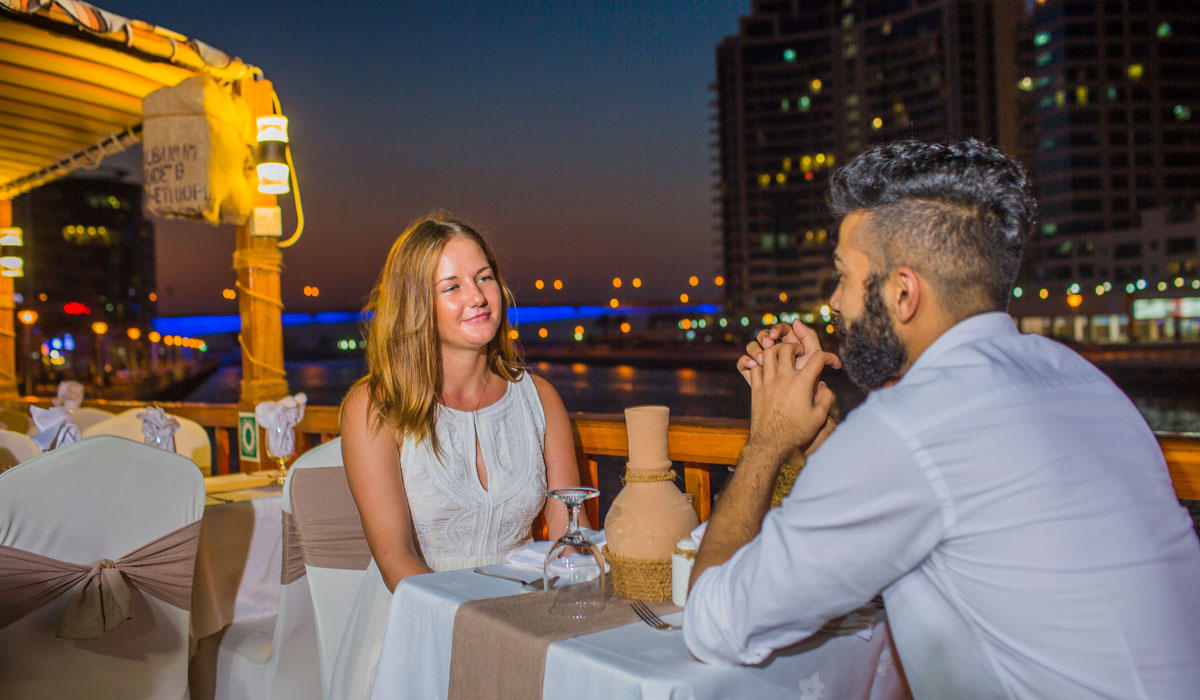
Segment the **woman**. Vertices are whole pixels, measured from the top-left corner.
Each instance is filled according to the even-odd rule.
[[[551,539],[564,533],[568,519],[564,505],[544,498],[545,489],[579,485],[569,418],[558,394],[549,383],[522,370],[506,318],[511,296],[501,277],[494,255],[480,234],[464,223],[435,213],[411,225],[393,245],[367,307],[374,314],[367,338],[368,375],[351,389],[341,407],[342,450],[346,473],[373,557],[334,666],[330,697],[366,697],[373,678],[391,591],[405,576],[498,563],[512,550],[529,542],[531,521],[543,512]]]

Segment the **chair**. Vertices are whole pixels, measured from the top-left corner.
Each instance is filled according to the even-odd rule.
[[[187,694],[188,638],[192,576],[196,544],[205,501],[205,484],[193,464],[177,455],[119,438],[103,436],[78,441],[20,464],[0,475],[0,582],[0,624],[9,623],[0,628],[0,694],[7,698],[182,698]],[[57,638],[62,612],[89,579],[49,591],[49,602],[30,608],[12,602],[30,590],[27,583],[14,589],[12,581],[47,571],[58,573],[73,566],[80,573],[95,563],[91,573],[111,596],[115,590],[104,560],[111,560],[119,580],[129,581],[131,618],[94,638]],[[168,563],[147,558],[147,553],[160,548]],[[106,627],[125,618],[105,610]],[[18,560],[17,555],[36,558],[32,564]],[[88,636],[87,628],[77,629],[74,636]],[[64,577],[69,583],[83,574]]]
[[[342,466],[339,437],[306,452],[290,467],[283,491],[284,543],[283,570],[278,618],[230,625],[218,650],[215,696],[219,698],[320,698],[357,589],[370,557]],[[343,569],[346,564],[339,555],[330,559],[329,548],[342,553],[352,551],[353,565],[362,569]],[[352,516],[354,528],[346,535],[347,516]]]
[[[102,421],[113,417],[118,414],[100,409],[88,407],[83,407],[74,411],[73,416],[81,431],[85,431],[93,425]]]
[[[25,461],[42,454],[41,448],[26,434],[7,430],[0,430],[0,472]]]
[[[208,435],[204,428],[194,421],[180,416],[175,416],[181,425],[175,436],[176,452],[188,458],[198,466],[205,476],[211,476],[212,450]],[[141,419],[137,417],[145,409],[133,408],[96,423],[85,429],[81,424],[83,438],[98,435],[113,435],[140,442],[145,440]]]

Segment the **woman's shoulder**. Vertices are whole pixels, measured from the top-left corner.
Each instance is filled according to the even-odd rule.
[[[565,407],[557,391],[551,383],[545,378],[527,371],[522,381],[526,382],[534,389],[534,393],[542,406],[544,412],[559,411],[565,412]]]
[[[372,404],[368,383],[364,381],[353,386],[343,399],[340,412],[340,418],[343,423],[348,420],[365,421]]]
[[[339,420],[340,428],[343,435],[347,433],[356,433],[372,438],[376,437],[378,433],[387,432],[382,430],[384,422],[373,399],[367,382],[363,381],[351,388],[343,400],[340,411]]]

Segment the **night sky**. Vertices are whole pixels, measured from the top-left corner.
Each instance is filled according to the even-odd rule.
[[[685,290],[695,299],[717,299],[718,245],[714,224],[711,128],[715,47],[722,37],[736,33],[738,16],[749,12],[749,0],[652,0],[620,3],[528,0],[488,3],[452,0],[397,2],[145,2],[97,0],[97,6],[197,38],[262,68],[275,85],[288,118],[307,222],[304,238],[284,254],[283,299],[289,311],[360,307],[391,243],[407,222],[433,208],[444,208],[476,225],[491,240],[518,304],[603,302],[613,295],[612,276],[625,278],[621,301],[675,300]],[[232,286],[233,229],[157,219],[159,308],[162,315],[235,312],[235,303],[221,299],[221,288]],[[563,292],[535,291],[533,280],[562,278]],[[322,295],[314,301],[301,293],[304,285],[318,284]],[[631,290],[627,280],[636,275],[645,281],[641,290]],[[686,286],[692,273],[704,279],[698,290]]]

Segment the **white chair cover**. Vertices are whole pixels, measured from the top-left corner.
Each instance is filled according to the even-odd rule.
[[[186,418],[176,416],[181,426],[174,436],[176,452],[188,458],[198,466],[205,476],[211,476],[212,450],[208,435],[204,428],[194,421]],[[83,430],[83,438],[98,435],[113,435],[144,443],[145,437],[142,428],[142,421],[138,416],[145,409],[133,408],[99,422]]]
[[[34,442],[32,438],[25,434],[8,430],[0,430],[0,472],[15,465],[42,454],[41,448]]]
[[[349,623],[356,595],[363,579],[371,567],[361,569],[315,566],[306,561],[304,567],[313,602],[323,688],[328,688],[344,633]],[[326,467],[344,468],[341,452],[341,438],[336,438],[304,454],[290,467],[288,482],[285,486],[285,502],[292,502],[292,478],[298,470]],[[348,484],[343,482],[344,498],[334,500],[353,503]],[[302,512],[297,519],[302,531],[305,527]],[[371,562],[368,556],[364,564]],[[357,509],[352,515],[357,518]]]
[[[313,582],[310,574],[281,585],[278,618],[230,625],[222,639],[218,652],[215,689],[215,698],[244,699],[322,698],[322,669],[325,663],[311,591]],[[298,470],[341,465],[340,437],[303,453],[290,468],[282,496],[282,508],[287,517],[292,513],[291,482]],[[324,627],[337,626],[330,619],[331,614],[325,605],[319,612]],[[288,565],[285,551],[284,574],[286,580]]]
[[[87,407],[82,407],[73,412],[73,416],[82,431],[85,431],[92,426],[117,414],[97,408]]]
[[[85,563],[118,558],[169,533],[200,520],[203,514],[206,486],[193,464],[180,457],[133,442],[109,436],[82,440],[47,453],[0,474],[0,544],[68,562]],[[0,695],[6,698],[184,698],[187,692],[188,638],[190,612],[135,590],[132,600],[133,618],[95,640],[69,640],[55,637],[58,620],[71,591],[0,630]]]

